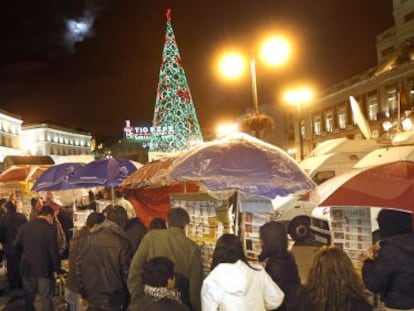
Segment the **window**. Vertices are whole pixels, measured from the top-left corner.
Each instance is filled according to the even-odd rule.
[[[372,96],[368,98],[367,108],[368,112],[368,117],[369,121],[377,121],[378,109],[378,97],[376,96]]]
[[[386,117],[390,117],[391,114],[397,111],[398,105],[397,91],[395,87],[391,88],[390,87],[387,91],[387,97],[386,104],[384,108],[384,112]]]
[[[347,119],[346,108],[340,108],[338,112],[338,125],[340,129],[346,129],[347,125]]]
[[[331,113],[327,113],[326,115],[325,122],[326,130],[327,132],[332,133],[333,131],[333,114]]]
[[[302,139],[305,139],[306,137],[306,133],[305,122],[303,119],[300,123],[300,134]]]
[[[314,135],[316,136],[320,136],[321,134],[321,120],[320,118],[316,118],[314,121]]]

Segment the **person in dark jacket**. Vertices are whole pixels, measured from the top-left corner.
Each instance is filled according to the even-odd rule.
[[[313,261],[309,270],[307,280],[303,287],[300,288],[295,296],[291,296],[288,302],[287,310],[292,311],[372,311],[373,309],[367,299],[366,291],[359,276],[357,274],[350,259],[344,251],[340,248],[329,246],[324,246],[315,255]]]
[[[13,202],[9,201],[1,208],[5,210],[5,215],[0,221],[0,242],[2,243],[4,252],[7,262],[7,276],[9,285],[9,289],[14,289],[22,287],[22,283],[19,271],[20,254],[14,247],[14,242],[20,227],[27,222],[26,218],[23,214],[16,212],[16,206]]]
[[[40,210],[37,218],[23,225],[18,232],[15,243],[16,249],[21,252],[20,271],[22,278],[24,296],[25,310],[35,310],[34,305],[35,295],[39,295],[44,311],[53,310],[52,300],[55,282],[53,273],[62,274],[58,249],[56,228],[52,224],[54,216],[54,211],[52,207],[45,205]]]
[[[61,257],[62,260],[68,258],[69,254],[69,243],[72,238],[74,225],[73,218],[65,207],[61,207],[58,212],[56,216],[57,219],[60,223],[61,227],[62,227],[66,242],[66,248],[60,251]]]
[[[279,286],[285,294],[284,302],[277,310],[286,310],[287,302],[290,296],[296,293],[301,284],[298,268],[294,257],[292,253],[288,251],[288,242],[287,233],[282,223],[271,221],[260,227],[259,232],[262,245],[262,251],[259,257],[259,261],[266,261],[265,268],[266,272],[270,275],[274,282],[279,285]]]
[[[188,307],[181,302],[180,296],[175,287],[175,282],[174,265],[172,261],[165,257],[155,257],[144,264],[142,277],[144,285],[144,295],[129,306],[128,310],[133,311],[137,310],[150,311],[189,311]]]
[[[131,246],[132,250],[132,252],[134,255],[139,246],[143,237],[144,237],[147,232],[147,230],[144,224],[137,218],[130,218],[132,219],[128,219],[124,227],[124,229],[126,232],[130,241]]]
[[[380,294],[384,302],[386,307],[395,310],[414,310],[414,234],[412,231],[412,221],[411,214],[399,211],[383,209],[378,215],[377,221],[378,221],[381,240],[379,250],[375,250],[373,258],[364,257],[362,271],[363,280],[367,288],[374,293]]]
[[[76,277],[76,281],[83,299],[87,301],[89,311],[96,310],[121,311],[128,305],[128,294],[127,285],[128,270],[132,255],[129,241],[125,231],[112,221],[105,220],[100,224],[94,224],[93,219],[99,217],[100,213],[94,212],[88,216],[86,224],[88,228],[88,232],[87,236],[79,241],[79,254],[76,260],[76,265],[75,269]]]
[[[114,205],[109,205],[104,209],[103,213],[107,219],[115,223],[127,233],[130,242],[132,255],[133,253],[134,255],[143,237],[147,231],[145,225],[137,218],[133,218],[129,219],[126,210],[121,206]]]
[[[82,308],[80,291],[77,285],[76,280],[75,271],[76,263],[76,259],[79,253],[79,241],[87,235],[87,227],[83,227],[75,230],[73,236],[72,240],[70,242],[70,248],[68,261],[69,263],[69,269],[66,280],[65,285],[65,292],[64,297],[69,306],[69,310],[74,311],[79,311],[83,310]],[[103,217],[94,219],[92,225],[98,224],[103,222],[105,218],[102,214],[100,215]]]

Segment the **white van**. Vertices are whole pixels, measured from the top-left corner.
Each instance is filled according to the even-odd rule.
[[[366,154],[378,147],[378,144],[373,140],[351,140],[347,138],[340,138],[324,141],[317,145],[309,157],[303,160],[299,165],[313,180],[317,184],[350,170]],[[278,197],[271,201],[274,209],[277,221],[284,223],[288,233],[296,241],[305,241],[310,235],[311,213],[315,206],[312,202],[301,200],[301,196],[295,195],[284,197]]]
[[[299,164],[302,169],[305,170],[316,184],[320,184],[326,180],[339,175],[352,169],[357,162],[368,153],[378,148],[379,146],[375,140],[353,140],[346,138],[339,138],[325,141],[317,145],[309,157],[305,159]]]
[[[374,166],[403,160],[414,161],[414,144],[410,145],[403,145],[407,143],[414,143],[414,132],[403,132],[395,135],[392,141],[392,145],[387,147],[377,149],[369,153],[354,165],[354,169],[366,168]],[[311,214],[311,221],[310,230],[315,239],[323,243],[329,244],[331,235],[330,228],[330,207],[315,207]],[[371,207],[371,216],[373,236],[374,241],[378,238],[378,232],[377,234],[378,225],[376,220],[378,212],[382,209]]]

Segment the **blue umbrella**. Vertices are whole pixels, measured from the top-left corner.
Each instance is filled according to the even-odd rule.
[[[89,188],[94,187],[116,187],[120,185],[122,181],[137,169],[136,165],[131,161],[125,159],[107,158],[96,160],[85,165],[75,172],[68,180],[63,187],[63,189]]]
[[[313,182],[291,157],[283,150],[246,134],[239,133],[230,136],[200,145],[177,159],[170,167],[167,175],[173,181],[194,181],[204,183],[209,191],[226,191],[239,190],[247,193],[264,196],[273,199],[276,195],[284,196],[292,193],[309,191],[315,186]]]
[[[83,163],[64,163],[56,165],[50,167],[42,173],[36,181],[31,190],[34,191],[57,191],[62,190],[63,185],[74,172],[84,165]]]

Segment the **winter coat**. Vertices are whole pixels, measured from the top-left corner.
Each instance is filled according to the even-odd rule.
[[[222,263],[213,269],[203,282],[201,293],[202,307],[202,311],[214,311],[218,310],[223,311],[235,310],[240,311],[257,311],[277,309],[282,303],[284,298],[284,294],[277,284],[273,281],[263,268],[257,265],[253,266],[256,270],[254,270],[240,260],[235,263]]]
[[[163,256],[168,258],[174,262],[174,269],[176,273],[176,286],[181,294],[182,301],[193,310],[200,310],[200,291],[203,278],[201,255],[200,249],[196,243],[187,237],[182,229],[178,227],[172,227],[162,230],[151,230],[144,236],[138,249],[133,258],[130,269],[128,279],[128,287],[132,301],[143,296],[142,269],[145,262],[155,257]]]
[[[375,260],[365,259],[362,270],[362,274],[365,285],[370,291],[381,294],[387,307],[397,309],[407,309],[414,308],[414,233],[409,234],[394,236],[386,239],[380,242],[380,250]]]
[[[297,292],[301,284],[298,268],[294,256],[287,249],[287,234],[281,223],[269,222],[263,226],[260,230],[263,243],[263,249],[258,260],[266,262],[265,269],[273,280],[282,290],[285,294],[285,298],[283,304],[277,309],[281,311],[285,310],[289,298]]]
[[[146,234],[147,230],[144,224],[137,218],[132,218],[127,220],[127,222],[124,228],[128,236],[131,246],[132,254],[136,254],[135,253],[138,248],[141,241],[145,234]]]
[[[189,311],[187,306],[169,298],[164,298],[157,300],[150,296],[144,295],[129,306],[128,310],[135,311],[135,310],[150,311]]]
[[[93,305],[97,307],[119,306],[127,304],[128,294],[126,284],[128,274],[128,270],[132,255],[128,238],[125,232],[119,226],[112,222],[108,221],[103,221],[93,232],[89,232],[85,237],[79,240],[79,254],[76,259],[76,264],[75,271],[77,284],[82,297],[89,301]]]
[[[14,246],[14,242],[20,227],[27,222],[26,217],[22,214],[17,212],[15,213],[6,213],[4,217],[1,218],[0,223],[0,242],[2,243],[4,252],[6,256],[14,254],[17,252]]]
[[[305,287],[300,287],[293,297],[292,295],[288,302],[287,309],[285,310],[292,311],[314,311],[315,307],[310,299],[309,294]],[[351,299],[351,307],[349,311],[372,311],[374,308],[362,299]]]
[[[53,272],[61,273],[61,267],[57,243],[57,234],[55,226],[51,224],[45,219],[39,217],[23,225],[18,232],[15,242],[16,249],[22,254],[20,266],[20,273],[23,278],[53,278]]]
[[[69,251],[68,264],[69,262],[69,270],[67,276],[66,283],[66,287],[71,291],[75,293],[79,293],[80,292],[77,284],[76,277],[76,262],[77,258],[79,255],[80,239],[85,238],[87,233],[86,234],[86,229],[85,227],[85,231],[81,231],[78,236],[73,237],[70,242]],[[84,230],[83,228],[79,230]]]

